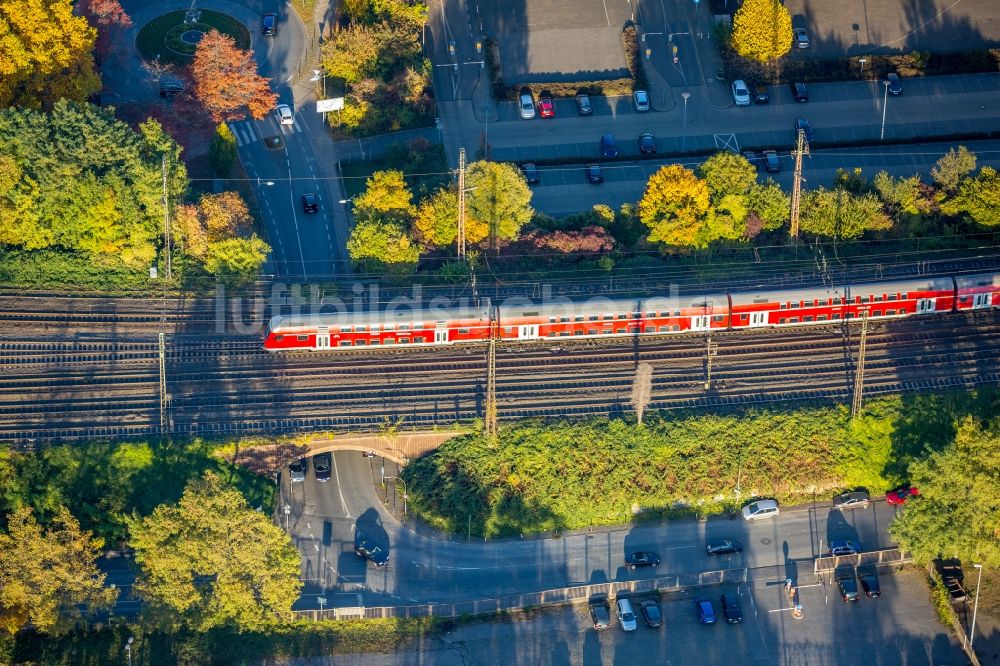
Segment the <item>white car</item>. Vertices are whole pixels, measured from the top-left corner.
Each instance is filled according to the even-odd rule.
[[[742,512],[744,520],[754,520],[774,517],[779,515],[779,509],[778,504],[775,500],[766,499],[759,500],[743,507]]]
[[[633,103],[634,107],[637,112],[648,112],[650,109],[650,103],[647,91],[643,90],[636,90],[633,94]]]
[[[617,599],[617,615],[623,630],[627,632],[637,631],[637,621],[629,600],[627,599]]]
[[[274,111],[276,118],[281,125],[293,125],[294,122],[292,110],[288,105],[281,104],[276,107]]]
[[[527,93],[522,93],[519,98],[520,116],[523,119],[533,119],[536,113],[533,99],[531,95]]]
[[[751,102],[750,92],[744,80],[739,79],[734,81],[731,86],[734,101],[737,106],[749,106]]]

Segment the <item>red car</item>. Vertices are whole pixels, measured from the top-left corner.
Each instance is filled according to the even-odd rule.
[[[919,489],[905,485],[892,490],[891,490],[886,493],[886,502],[891,505],[902,505],[910,496],[919,496]]]
[[[538,106],[541,118],[552,118],[555,114],[553,100],[549,97],[541,97],[538,102]]]

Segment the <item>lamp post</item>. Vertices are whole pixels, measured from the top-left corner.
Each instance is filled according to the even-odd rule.
[[[884,98],[883,105],[882,124],[880,137],[880,141],[884,140],[885,124],[886,117],[887,101],[889,82],[887,79],[882,81],[884,88]]]
[[[976,598],[974,604],[974,610],[971,628],[970,629],[969,648],[971,653],[972,649],[975,631],[979,596],[982,571],[982,564],[973,564],[974,567],[979,570],[976,592]]]
[[[683,110],[683,128],[682,149],[682,153],[686,148],[686,142],[687,126],[686,122],[687,114],[687,104],[690,94],[687,90],[681,93],[684,105]]]
[[[134,643],[134,638],[130,636],[127,640],[126,647],[125,645],[125,650],[127,658],[127,662],[128,666],[131,666],[131,648],[133,641]]]
[[[861,79],[864,80],[864,66],[866,62],[866,58],[862,57],[858,59],[861,67]]]

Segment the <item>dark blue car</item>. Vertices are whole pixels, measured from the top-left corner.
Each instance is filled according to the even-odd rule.
[[[614,136],[611,134],[606,134],[601,137],[600,145],[601,155],[604,157],[612,158],[618,156],[618,151]]]
[[[712,602],[709,600],[697,600],[695,604],[698,615],[699,622],[703,624],[710,624],[715,623],[717,619]]]

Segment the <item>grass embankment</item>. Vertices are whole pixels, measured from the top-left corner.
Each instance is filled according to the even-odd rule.
[[[623,419],[549,423],[531,422],[504,427],[495,446],[480,435],[461,436],[444,444],[439,450],[410,464],[403,472],[411,511],[439,529],[465,535],[471,516],[471,533],[494,537],[621,524],[636,520],[715,514],[737,509],[753,496],[773,497],[784,503],[828,500],[837,490],[863,487],[875,494],[905,480],[909,462],[929,449],[940,449],[954,437],[954,418],[967,414],[993,419],[1000,405],[1000,392],[985,389],[978,392],[893,397],[870,401],[862,417],[852,422],[844,405],[713,415],[686,414],[648,418],[644,427]]]

